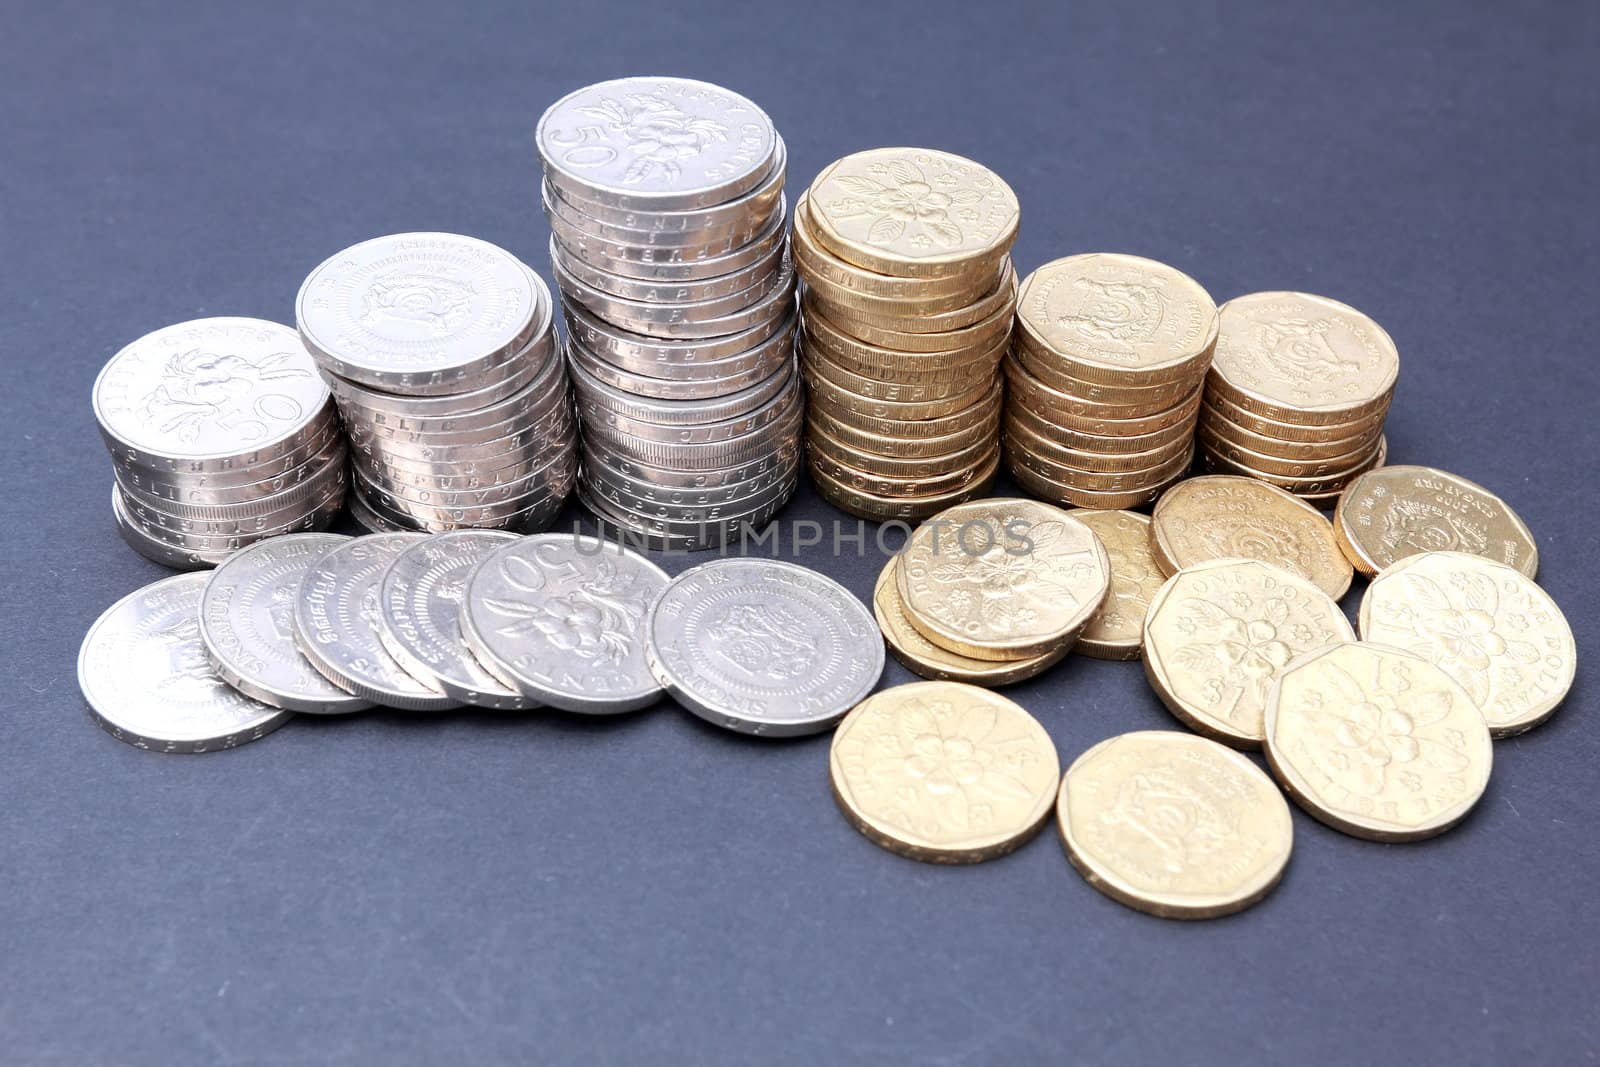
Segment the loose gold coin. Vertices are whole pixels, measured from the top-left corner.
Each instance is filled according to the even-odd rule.
[[[1021,210],[1012,189],[991,170],[961,156],[929,149],[900,147],[872,149],[847,156],[824,169],[808,188],[807,201],[816,240],[841,259],[873,272],[906,277],[936,277],[956,275],[1009,250],[1016,237]]]
[[[993,286],[994,275],[984,273],[985,263],[976,261],[970,271],[944,278],[907,278],[868,271],[840,259],[817,243],[811,221],[808,197],[802,194],[795,207],[792,218],[792,251],[797,271],[808,284],[820,284],[862,295],[894,300],[954,299],[956,306],[972,302]],[[1005,258],[1003,253],[996,257],[995,271]]]
[[[1168,574],[1212,559],[1233,558],[1255,559],[1278,566],[1308,579],[1336,600],[1349,589],[1353,570],[1334,541],[1331,525],[1316,509],[1280,489],[1255,479],[1222,475],[1190,478],[1176,485],[1160,498],[1152,514],[1156,558]]]
[[[1205,392],[1205,406],[1222,415],[1228,422],[1274,441],[1303,444],[1327,444],[1365,435],[1374,436],[1381,431],[1387,412],[1385,408],[1351,422],[1304,424],[1270,418],[1239,407],[1213,388],[1208,377]]]
[[[1107,492],[1123,492],[1134,491],[1150,485],[1163,483],[1187,471],[1192,467],[1194,452],[1192,445],[1187,445],[1179,452],[1156,466],[1123,471],[1103,472],[1086,471],[1062,464],[1029,449],[1015,436],[1002,432],[1002,440],[1011,470],[1024,468],[1049,481],[1076,488]]]
[[[1334,514],[1339,543],[1352,564],[1368,577],[1399,560],[1424,551],[1462,551],[1504,563],[1531,578],[1538,572],[1538,552],[1530,530],[1509,505],[1483,487],[1458,476],[1429,467],[1402,465],[1382,467],[1361,475],[1346,487]]]
[[[1394,390],[1399,368],[1399,355],[1389,335],[1372,319],[1347,305],[1322,297],[1296,292],[1262,292],[1235,298],[1220,307],[1220,323],[1210,375],[1212,387],[1241,408],[1284,421],[1314,424],[1347,422],[1386,408]]]
[[[1166,411],[1136,418],[1111,418],[1072,413],[1075,398],[1049,387],[1033,376],[1012,357],[1008,356],[1002,363],[1014,403],[1027,408],[1046,420],[1081,433],[1115,437],[1145,435],[1179,425],[1192,425],[1203,395],[1203,387],[1197,386],[1193,392]]]
[[[1280,880],[1292,851],[1293,831],[1289,807],[1269,777],[1245,757],[1205,739],[1174,731],[1139,731],[1103,740],[1073,762],[1063,777],[1057,807],[1058,825],[1070,862],[1094,888],[1126,906],[1163,918],[1210,919],[1243,910],[1266,896]]]
[[[892,687],[873,694],[851,711],[836,729],[830,751],[830,774],[834,796],[846,818],[873,843],[908,858],[937,863],[975,863],[1005,855],[1033,838],[1049,815],[1060,773],[1059,757],[1046,730],[1021,706],[987,689],[955,682],[925,681]]]
[[[1238,748],[1260,748],[1264,734],[1264,715],[1271,683],[1294,657],[1330,644],[1356,640],[1347,618],[1328,594],[1299,575],[1253,559],[1218,559],[1189,566],[1170,577],[1154,597],[1144,623],[1144,666],[1152,687],[1174,716],[1199,733]]]
[[[1412,841],[1434,836],[1452,827],[1468,813],[1487,787],[1492,764],[1492,742],[1481,712],[1468,693],[1439,668],[1407,652],[1375,644],[1353,643],[1331,646],[1296,659],[1282,673],[1269,694],[1265,723],[1266,753],[1273,772],[1288,793],[1313,817],[1344,833],[1380,841]]]
[[[1436,665],[1463,687],[1482,712],[1493,737],[1509,737],[1540,725],[1553,713],[1569,691],[1575,674],[1576,652],[1571,628],[1557,604],[1532,580],[1509,566],[1461,552],[1427,552],[1405,558],[1380,572],[1362,598],[1358,622],[1362,640],[1406,649]]]
[[[1154,502],[1188,473],[1186,469],[1169,480],[1143,489],[1124,491],[1108,491],[1079,489],[1043,478],[1027,467],[1018,466],[1011,469],[1012,479],[1024,490],[1034,497],[1067,507],[1098,510],[1131,508]]]
[[[1125,510],[1098,511],[1081,509],[1068,513],[1091,528],[1106,548],[1111,569],[1111,579],[1107,595],[1101,607],[1080,632],[1074,647],[1075,651],[1100,659],[1131,660],[1140,658],[1143,641],[1144,622],[1150,601],[1163,584],[1163,576],[1153,557],[1149,517]]]
[[[1237,475],[1259,480],[1303,498],[1338,493],[1361,473],[1383,465],[1387,455],[1387,439],[1380,436],[1374,448],[1356,465],[1344,471],[1317,477],[1293,477],[1274,474],[1251,468],[1201,442],[1201,452],[1209,471],[1225,475]]]
[[[937,354],[977,347],[987,348],[1001,338],[1009,337],[1012,325],[1015,287],[1012,281],[1005,291],[1005,301],[982,320],[959,328],[930,333],[914,332],[879,325],[857,318],[841,321],[840,309],[824,304],[809,289],[802,294],[802,306],[814,314],[820,314],[848,333],[870,344],[903,352]]]
[[[848,330],[859,333],[872,329],[915,334],[946,334],[967,328],[1002,311],[1014,308],[1017,278],[1007,259],[1005,271],[990,288],[973,301],[942,310],[930,307],[845,296],[821,287],[807,287],[813,299],[831,319]]]
[[[822,346],[833,361],[856,371],[891,378],[890,372],[900,370],[922,374],[958,371],[974,364],[982,364],[993,370],[1006,350],[1007,336],[984,339],[983,343],[945,352],[907,352],[868,343],[851,335],[839,325],[832,322],[813,303],[809,307],[802,303],[804,332],[807,342]]]
[[[1055,354],[1064,372],[1082,380],[1127,385],[1150,385],[1184,379],[1195,380],[1203,371],[1217,337],[1218,311],[1210,295],[1191,278],[1166,264],[1130,255],[1101,253],[1071,256],[1048,263],[1029,275],[1018,294],[1018,327],[1038,350]]]
[[[1009,659],[1046,654],[1068,644],[1099,608],[1109,590],[1110,566],[1105,548],[1086,524],[1054,506],[1022,498],[982,499],[950,508],[915,530],[903,550],[897,581],[909,618],[933,643],[976,659]]]
[[[1098,454],[1148,453],[1161,451],[1179,441],[1186,441],[1192,437],[1191,427],[1180,424],[1142,435],[1120,436],[1109,436],[1086,433],[1051,422],[1048,417],[1018,403],[1012,402],[1005,405],[1006,420],[1013,425],[1023,424],[1037,436],[1048,439],[1067,449]]]
[[[1034,677],[1059,661],[1067,652],[1066,648],[1047,654],[1021,659],[998,661],[978,660],[963,656],[933,644],[910,623],[899,595],[895,573],[900,557],[894,556],[882,570],[875,585],[873,609],[889,649],[902,664],[915,673],[929,679],[960,682],[991,687],[999,687]]]
[[[892,520],[916,521],[925,519],[953,505],[983,495],[999,470],[1000,454],[996,451],[970,484],[949,493],[921,498],[893,498],[864,492],[848,486],[808,463],[808,469],[819,495],[838,508],[861,518],[882,522]]]
[[[981,419],[963,428],[939,436],[914,438],[867,431],[837,419],[823,408],[813,405],[807,410],[807,420],[822,430],[831,438],[847,445],[857,452],[908,460],[942,457],[984,445],[991,445],[998,439],[999,409],[977,414]]]

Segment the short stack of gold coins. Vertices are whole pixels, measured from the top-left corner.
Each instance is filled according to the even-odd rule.
[[[1003,436],[1010,472],[1029,494],[1056,503],[1096,509],[1125,509],[1149,502],[1191,470],[1194,453],[1194,427],[1218,329],[1218,311],[1207,291],[1187,275],[1165,264],[1131,255],[1096,253],[1060,258],[1041,267],[1024,279],[1018,299],[1017,325],[1005,371],[1009,386]]]
[[[998,431],[1002,389],[998,368],[1011,331],[1017,282],[1008,253],[1016,237],[1020,213],[1015,195],[1003,180],[980,164],[948,153],[918,148],[881,148],[849,155],[821,171],[795,209],[792,246],[796,270],[804,282],[802,364],[811,395],[807,426],[808,466],[821,496],[852,514],[871,519],[920,519],[982,493],[999,470]]]
[[[1319,506],[1331,507],[1347,484],[1364,471],[1383,464],[1388,450],[1382,428],[1397,382],[1399,359],[1394,343],[1380,325],[1356,309],[1328,298],[1295,292],[1261,292],[1238,297],[1222,305],[1215,356],[1207,380],[1197,436],[1207,467],[1215,472],[1259,478]]]

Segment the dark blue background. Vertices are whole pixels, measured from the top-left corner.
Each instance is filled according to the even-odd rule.
[[[1252,912],[1204,925],[1159,922],[1111,904],[1075,876],[1051,832],[1011,858],[965,870],[920,866],[872,847],[839,817],[827,792],[825,739],[767,744],[717,732],[669,705],[617,722],[491,715],[300,718],[263,743],[204,758],[157,757],[118,743],[90,725],[74,680],[75,651],[89,622],[114,599],[164,573],[121,545],[108,513],[109,468],[88,407],[93,374],[120,345],[161,324],[214,313],[288,319],[301,277],[331,251],[382,232],[432,228],[484,236],[546,268],[532,127],[545,105],[576,86],[625,73],[678,73],[728,84],[763,104],[787,138],[796,188],[834,157],[871,145],[928,144],[978,158],[1008,178],[1024,204],[1018,268],[1086,249],[1140,252],[1186,269],[1220,299],[1262,288],[1303,288],[1354,303],[1391,330],[1404,361],[1390,426],[1391,460],[1443,465],[1510,498],[1541,540],[1544,584],[1565,607],[1589,656],[1597,630],[1595,469],[1600,28],[1594,4],[1433,3],[765,4],[28,4],[5,0],[0,30],[0,396],[10,472],[0,501],[5,567],[0,616],[0,1061],[157,1063],[588,1061],[1054,1063],[1586,1063],[1600,1055],[1594,660],[1549,726],[1498,745],[1490,792],[1465,826],[1433,843],[1391,847],[1349,839],[1296,814],[1296,853],[1281,889]],[[1077,658],[1012,693],[1050,728],[1065,762],[1114,732],[1174,726],[1134,666]],[[806,557],[866,597],[880,560]],[[788,517],[832,518],[807,490]]]

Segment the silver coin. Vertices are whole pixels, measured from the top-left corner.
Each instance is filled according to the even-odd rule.
[[[709,207],[678,211],[647,210],[612,206],[576,195],[571,189],[553,185],[547,179],[543,184],[543,195],[557,197],[581,215],[619,229],[654,234],[682,234],[720,230],[748,219],[769,217],[783,190],[786,176],[787,150],[781,135],[776,135],[776,146],[773,161],[759,185],[738,197]]]
[[[334,390],[345,421],[360,424],[375,423],[420,430],[441,431],[501,421],[518,408],[559,390],[564,369],[556,343],[551,341],[543,355],[525,362],[520,370],[505,381],[520,383],[516,389],[495,396],[500,386],[447,397],[408,398],[369,393],[358,396],[341,385]],[[437,407],[422,411],[406,401],[413,400],[474,400],[472,404],[462,403],[449,410]]]
[[[608,511],[604,504],[586,496],[584,486],[580,483],[577,496],[593,515],[598,527],[610,537],[630,547],[662,552],[686,552],[722,549],[767,526],[781,506],[770,508],[759,514],[696,527],[689,532],[661,533],[636,519]]]
[[[394,523],[377,515],[365,502],[359,489],[354,489],[347,500],[347,507],[351,518],[369,534],[413,532],[413,526]]]
[[[308,567],[298,591],[292,615],[296,641],[302,652],[325,677],[348,692],[377,704],[409,710],[444,710],[460,704],[438,689],[419,682],[400,667],[387,652],[379,635],[380,620],[379,593],[383,573],[399,554],[426,535],[393,533],[359,537],[326,553]]]
[[[263,539],[301,531],[325,529],[338,514],[338,505],[334,503],[283,530],[269,532],[260,536],[192,539],[173,535],[167,532],[147,530],[130,519],[124,507],[120,492],[114,485],[112,493],[112,510],[115,527],[123,540],[139,554],[161,565],[175,569],[191,570],[210,568],[223,562],[238,550]]]
[[[310,480],[322,470],[331,457],[347,454],[344,437],[336,428],[321,449],[294,466],[264,474],[260,479],[231,485],[217,484],[222,475],[151,474],[131,465],[113,464],[114,475],[118,483],[149,499],[199,506],[204,505],[233,504],[273,497]]]
[[[319,479],[314,492],[273,511],[222,517],[197,517],[193,515],[179,515],[121,490],[122,505],[129,518],[142,528],[159,536],[168,534],[194,539],[246,537],[256,538],[272,532],[280,532],[331,504],[344,494],[347,484],[346,467],[341,464],[330,467]]]
[[[705,445],[727,447],[731,454],[745,444],[760,446],[749,439],[772,428],[785,426],[798,417],[803,406],[803,391],[795,382],[755,411],[736,418],[697,426],[663,426],[625,417],[586,401],[580,401],[578,407],[586,435],[598,435],[623,444],[628,453],[647,459],[653,449],[664,446],[676,449]]]
[[[560,338],[552,329],[532,339],[526,347],[495,370],[483,376],[486,382],[474,390],[431,396],[411,396],[372,390],[330,375],[330,387],[342,410],[353,409],[358,415],[377,410],[389,414],[421,417],[457,415],[479,410],[519,392],[547,370],[550,361],[556,357]]]
[[[349,541],[347,536],[327,533],[305,533],[272,538],[240,550],[211,572],[203,588],[199,608],[199,629],[212,668],[233,688],[268,705],[292,711],[320,714],[336,714],[362,710],[371,704],[330,683],[307,661],[295,642],[292,615],[301,580],[311,564],[332,549]]]
[[[559,259],[552,259],[552,267],[564,298],[586,308],[598,317],[628,330],[646,335],[685,339],[708,338],[741,332],[775,315],[777,304],[794,298],[795,278],[787,260],[780,260],[779,269],[761,278],[750,289],[705,301],[668,304],[626,300],[594,288],[568,272]]]
[[[721,559],[681,573],[662,594],[649,616],[649,662],[660,683],[685,707],[710,722],[734,731],[767,736],[789,736],[815,733],[830,728],[876,687],[884,667],[884,646],[872,613],[846,588],[816,572],[791,563],[758,559]]]
[[[577,205],[554,192],[547,181],[543,190],[542,204],[547,220],[554,219],[564,223],[564,228],[582,234],[581,244],[587,249],[599,251],[604,259],[672,264],[693,263],[722,256],[741,248],[765,232],[775,215],[786,216],[787,204],[782,197],[763,213],[728,219],[722,225],[678,232],[639,230],[615,225],[584,214]]]
[[[669,489],[692,489],[744,482],[796,462],[801,452],[798,436],[789,441],[746,461],[710,469],[684,470],[659,466],[640,461],[606,443],[601,437],[590,437],[584,441],[583,460],[589,466],[619,473],[633,479]]]
[[[551,446],[571,442],[575,433],[574,415],[569,405],[563,403],[548,413],[520,427],[515,433],[470,444],[438,444],[428,441],[406,441],[381,436],[353,438],[350,444],[352,457],[359,466],[368,461],[420,471],[432,471],[442,465],[468,469],[471,465],[496,466],[516,461],[518,456],[540,452]]]
[[[294,481],[270,494],[221,503],[203,503],[154,494],[137,484],[131,484],[119,470],[114,470],[114,476],[126,499],[147,505],[153,510],[178,519],[225,523],[260,518],[272,526],[274,517],[292,517],[291,513],[306,511],[341,481],[348,454],[342,443],[322,460],[319,467],[302,480]]]
[[[769,359],[771,348],[792,348],[798,316],[791,308],[781,316],[770,318],[740,333],[717,338],[680,340],[654,338],[624,330],[603,321],[569,300],[563,303],[570,336],[599,358],[635,372],[662,378],[690,378],[723,377],[724,361],[743,355],[754,361]],[[709,374],[702,366],[713,366]]]
[[[537,707],[539,703],[508,687],[486,670],[466,645],[461,631],[460,616],[468,579],[477,564],[507,544],[520,540],[516,534],[484,530],[464,530],[435,535],[410,546],[395,559],[383,576],[380,589],[380,636],[389,652],[408,673],[466,705],[513,710]]]
[[[619,713],[644,707],[658,699],[661,690],[646,664],[643,626],[652,603],[669,577],[646,557],[592,537],[551,533],[524,538],[484,560],[472,574],[462,606],[462,629],[472,650],[513,687],[553,707],[591,714]]]
[[[793,358],[783,344],[762,346],[763,356],[757,360],[742,354],[729,362],[726,368],[702,364],[697,368],[697,372],[709,372],[705,379],[677,379],[655,378],[616,366],[590,353],[580,343],[567,346],[568,366],[581,366],[590,376],[618,390],[635,396],[669,400],[705,400],[736,393],[768,378]]]
[[[610,272],[587,262],[552,235],[549,246],[551,260],[560,264],[562,269],[592,289],[626,300],[663,304],[697,303],[735,296],[746,292],[779,269],[788,258],[788,246],[783,240],[772,240],[760,257],[743,267],[727,273],[694,280],[667,280],[631,277]]]
[[[324,497],[292,511],[287,520],[268,522],[266,517],[234,522],[208,523],[197,520],[178,519],[153,511],[147,506],[131,501],[117,489],[113,507],[120,526],[124,524],[141,535],[196,553],[215,563],[241,548],[260,540],[289,533],[324,529],[340,509],[347,485],[343,471]]]
[[[759,185],[770,169],[778,146],[777,132],[764,112],[744,96],[708,83],[669,77],[630,77],[603,82],[577,90],[554,103],[538,121],[535,140],[549,181],[582,199],[610,205],[654,211],[692,210],[733,200]]]
[[[758,378],[793,358],[795,337],[794,323],[787,323],[770,337],[751,348],[718,358],[692,358],[679,363],[662,362],[652,356],[619,351],[597,351],[587,346],[582,338],[583,324],[569,319],[569,354],[575,353],[591,371],[595,364],[616,369],[626,375],[668,383],[664,388],[705,390],[699,395],[708,396],[730,391],[727,383],[760,371]]]
[[[748,495],[731,499],[692,500],[687,502],[668,501],[658,496],[646,496],[606,478],[580,471],[590,495],[630,516],[640,516],[668,531],[675,527],[691,527],[759,513],[780,500],[786,500],[794,491],[797,475],[794,471],[765,485],[754,488]]]
[[[522,394],[485,411],[482,417],[493,421],[474,422],[476,416],[464,416],[453,420],[454,429],[429,429],[366,420],[346,419],[347,434],[354,440],[369,439],[417,445],[458,445],[479,444],[497,440],[556,416],[565,405],[568,395],[567,377],[564,366],[557,375],[533,384]],[[428,425],[443,425],[430,419]]]
[[[751,498],[769,487],[795,481],[800,463],[800,449],[782,455],[750,477],[740,480],[724,478],[716,482],[697,485],[674,485],[617,469],[590,453],[584,454],[579,474],[591,483],[602,483],[647,503],[681,507],[723,505]]]
[[[480,388],[478,377],[548,329],[553,305],[542,281],[506,250],[474,238],[444,233],[404,233],[368,240],[339,252],[314,269],[302,285],[296,301],[296,321],[307,348],[333,374],[379,390],[420,395],[437,395]]]
[[[680,426],[689,427],[719,424],[758,412],[794,386],[797,379],[793,363],[780,366],[764,379],[738,391],[711,398],[690,400],[654,398],[631,393],[594,377],[577,361],[573,361],[572,373],[575,396],[580,411],[591,406],[623,418],[648,423],[654,426]]]
[[[688,282],[720,278],[742,270],[769,257],[775,248],[786,245],[785,216],[775,212],[767,227],[747,244],[719,255],[690,260],[645,252],[626,258],[613,257],[609,252],[614,246],[567,224],[560,216],[546,216],[553,237],[575,257],[611,274],[661,282]]]
[[[792,480],[763,495],[758,505],[745,509],[730,506],[706,509],[705,513],[676,518],[638,509],[601,494],[592,483],[579,480],[579,500],[593,511],[604,514],[635,529],[663,536],[704,537],[712,528],[734,533],[743,525],[757,526],[777,513],[792,497],[797,481]]]
[[[436,533],[465,528],[487,528],[535,532],[546,527],[561,510],[575,480],[575,462],[568,458],[543,490],[501,507],[441,509],[413,503],[392,496],[372,487],[359,477],[353,482],[351,499],[360,501],[365,512],[395,527]]]
[[[322,430],[320,419],[329,394],[313,362],[289,327],[253,318],[209,318],[169,326],[146,335],[115,353],[96,378],[92,393],[93,409],[108,448],[116,459],[158,471],[174,469],[220,470],[292,452]]]
[[[544,488],[559,475],[573,449],[563,449],[552,453],[542,462],[517,479],[454,490],[441,490],[388,482],[379,474],[358,469],[357,476],[366,483],[366,487],[381,491],[386,498],[442,509],[485,507],[505,504]]]
[[[376,462],[366,462],[361,465],[361,473],[377,484],[391,489],[449,493],[502,486],[519,481],[532,472],[542,467],[562,449],[573,447],[571,441],[559,445],[548,441],[543,449],[515,454],[516,458],[503,466],[475,466],[471,468],[441,465],[434,472],[420,471],[396,467]]]
[[[166,752],[198,753],[233,747],[263,737],[291,717],[289,712],[261,703],[230,687],[211,667],[200,634],[198,611],[206,574],[186,574],[163,579],[122,598],[103,613],[89,629],[78,656],[78,681],[97,722],[115,737],[137,747]]]
[[[780,451],[797,446],[802,425],[803,401],[796,399],[790,413],[771,425],[731,440],[706,443],[672,444],[620,437],[598,422],[585,426],[583,442],[597,441],[609,451],[623,454],[649,466],[688,471],[713,471],[754,461]]]

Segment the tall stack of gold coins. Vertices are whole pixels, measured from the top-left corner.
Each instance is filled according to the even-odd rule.
[[[1238,297],[1223,304],[1215,356],[1207,382],[1197,437],[1207,466],[1215,472],[1259,478],[1317,505],[1332,506],[1345,486],[1361,473],[1384,463],[1387,447],[1382,430],[1398,377],[1399,357],[1392,339],[1376,322],[1355,309],[1331,299],[1297,292],[1264,292]]]
[[[550,253],[568,327],[568,356],[583,439],[578,496],[602,524],[639,543],[665,549],[713,548],[770,519],[792,496],[798,478],[804,390],[794,357],[795,277],[786,253],[785,145],[767,116],[745,96],[700,81],[632,76],[579,89],[551,105],[538,125],[537,140],[544,171],[543,206],[552,234]]]
[[[807,424],[808,466],[821,495],[844,510],[869,519],[920,519],[982,493],[999,469],[997,432],[1002,390],[998,369],[1011,329],[1018,282],[1008,254],[1017,234],[1020,212],[1015,195],[1002,179],[978,163],[951,154],[922,148],[881,148],[849,155],[821,171],[795,209],[793,250],[796,269],[804,281],[802,363],[811,398]]]
[[[1009,467],[1018,484],[1040,499],[1087,508],[1122,509],[1148,503],[1190,470],[1194,453],[1193,431],[1218,329],[1218,312],[1206,289],[1175,268],[1136,256],[1104,253],[1075,255],[1048,263],[1027,276],[1019,296],[1016,333],[1005,370],[1011,387],[1003,431]]]

